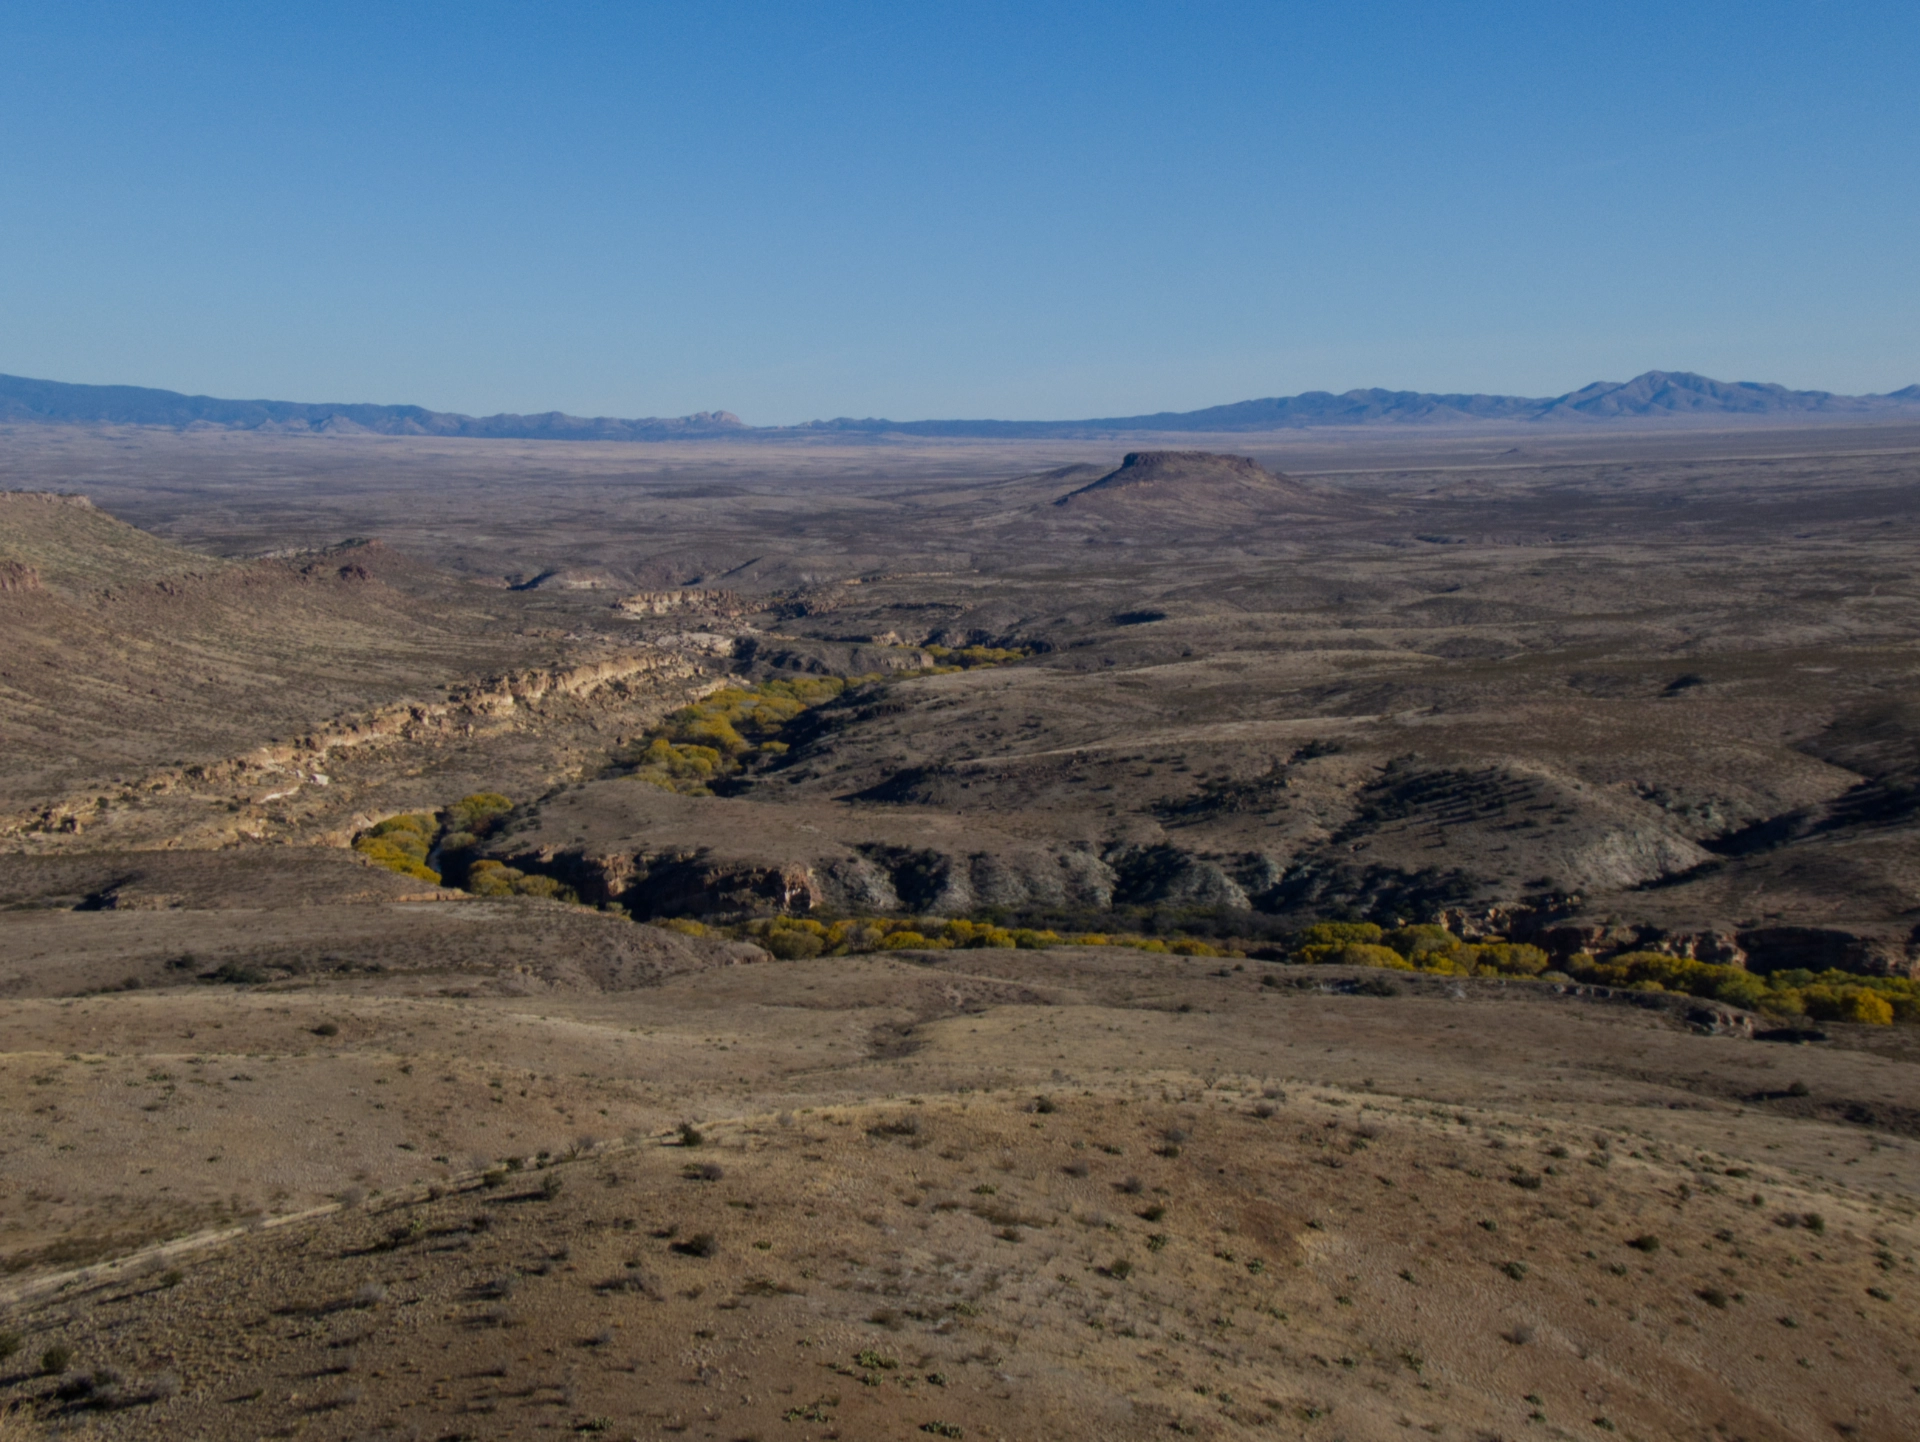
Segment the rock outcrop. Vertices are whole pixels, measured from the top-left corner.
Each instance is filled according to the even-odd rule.
[[[9,560],[0,560],[0,592],[31,592],[44,590],[37,568],[23,563]]]
[[[621,597],[612,603],[612,609],[624,615],[640,617],[690,614],[722,618],[731,618],[747,614],[755,609],[733,591],[690,588],[676,588],[661,590],[641,591]]]

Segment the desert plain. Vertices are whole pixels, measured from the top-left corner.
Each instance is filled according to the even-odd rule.
[[[1909,1438],[1920,1413],[1914,975],[1920,914],[1920,428],[1862,423],[1371,430],[1043,441],[786,438],[595,444],[21,426],[0,432],[0,1436],[420,1438],[1564,1438]]]

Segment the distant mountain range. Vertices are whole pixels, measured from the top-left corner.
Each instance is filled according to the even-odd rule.
[[[1262,432],[1309,427],[1444,423],[1475,421],[1584,423],[1619,419],[1688,416],[1754,417],[1805,414],[1845,415],[1920,414],[1920,384],[1879,396],[1848,396],[1752,382],[1724,383],[1691,373],[1650,371],[1624,383],[1597,382],[1560,397],[1538,398],[1477,394],[1444,394],[1368,389],[1335,394],[1321,391],[1234,403],[1200,410],[1058,422],[837,420],[811,423],[795,429],[951,437],[1047,438],[1122,432]]]
[[[316,434],[427,435],[484,438],[641,441],[739,433],[750,428],[729,412],[707,412],[685,417],[629,419],[575,417],[558,412],[474,417],[408,405],[350,404],[221,399],[139,387],[81,385],[0,375],[0,423],[104,424]]]
[[[1193,411],[1062,421],[833,419],[791,427],[750,427],[729,411],[707,412],[676,418],[584,418],[556,412],[475,417],[412,406],[227,400],[138,387],[78,385],[0,375],[0,424],[104,424],[316,434],[424,435],[481,438],[642,441],[710,437],[765,437],[822,433],[1028,439],[1067,438],[1130,432],[1260,432],[1311,427],[1473,422],[1578,423],[1691,416],[1736,419],[1807,415],[1841,417],[1920,415],[1920,384],[1884,395],[1851,396],[1751,382],[1725,383],[1687,372],[1650,371],[1624,383],[1598,382],[1561,396],[1545,398],[1367,389],[1251,400]]]

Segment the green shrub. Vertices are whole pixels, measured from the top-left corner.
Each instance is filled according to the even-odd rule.
[[[524,879],[524,873],[493,860],[483,860],[474,863],[469,870],[465,889],[472,894],[485,897],[501,897],[513,895],[515,883]]]
[[[801,960],[819,956],[826,947],[823,939],[809,931],[791,928],[781,928],[767,932],[762,943],[771,954],[780,960]]]
[[[1712,994],[1714,999],[1750,1010],[1758,1010],[1765,1006],[1771,992],[1764,979],[1748,974],[1722,980],[1715,986]]]
[[[1310,925],[1299,935],[1298,947],[1337,946],[1350,943],[1377,944],[1382,941],[1383,931],[1377,924],[1363,922],[1357,923],[1327,922]]]
[[[789,747],[775,738],[782,727],[804,711],[833,699],[863,678],[809,677],[768,681],[749,688],[726,687],[671,714],[664,722],[621,753],[616,763],[635,779],[683,794],[709,794],[710,782],[738,771],[750,754],[783,755]]]
[[[438,885],[441,875],[427,866],[426,860],[433,847],[438,828],[431,814],[408,814],[387,818],[354,839],[353,848],[375,863],[400,874],[411,876]]]
[[[1062,938],[1052,930],[1036,930],[1024,928],[1015,928],[1012,933],[1015,946],[1020,949],[1044,949],[1061,944]]]
[[[1013,931],[990,923],[977,923],[964,919],[950,919],[941,926],[939,933],[940,939],[956,947],[975,949],[998,948],[1013,948],[1017,945]]]
[[[1807,1014],[1819,1020],[1844,1021],[1878,1025],[1890,1025],[1893,1020],[1893,1008],[1887,1000],[1864,986],[1816,984],[1803,989],[1801,993]]]
[[[1324,949],[1325,953],[1315,959],[1323,963],[1382,968],[1397,970],[1412,970],[1414,965],[1396,951],[1383,945],[1355,942]]]
[[[940,669],[968,669],[978,666],[998,665],[1024,658],[1030,653],[1023,649],[986,647],[977,645],[954,649],[939,645],[929,645],[923,649],[944,665]]]
[[[1459,939],[1445,928],[1437,925],[1411,925],[1397,928],[1384,934],[1379,940],[1409,960],[1419,964],[1423,955],[1434,952],[1449,953],[1459,947]]]
[[[1804,1002],[1797,988],[1770,986],[1761,1004],[1761,1009],[1776,1017],[1799,1017],[1805,1014]]]
[[[1920,1019],[1920,986],[1906,978],[1862,977],[1834,970],[1818,974],[1803,970],[1779,971],[1762,977],[1733,966],[1712,964],[1656,952],[1623,953],[1603,960],[1576,958],[1567,965],[1580,981],[1640,990],[1664,990],[1720,1000],[1782,1016],[1808,1015],[1817,1019],[1887,1026],[1897,1019]]]
[[[464,887],[470,894],[487,897],[525,896],[571,902],[578,901],[577,893],[554,878],[536,874],[529,874],[494,860],[487,859],[472,863]]]
[[[1483,945],[1476,949],[1475,964],[1477,970],[1489,969],[1501,976],[1537,977],[1548,969],[1550,959],[1545,951],[1532,945],[1500,942]]]
[[[488,836],[513,809],[513,802],[501,793],[477,792],[462,798],[447,809],[443,821],[448,837],[441,843],[448,846],[454,833],[480,838]]]
[[[1208,943],[1190,938],[1182,938],[1171,943],[1168,948],[1170,953],[1179,955],[1201,957],[1216,957],[1222,954],[1218,949]]]

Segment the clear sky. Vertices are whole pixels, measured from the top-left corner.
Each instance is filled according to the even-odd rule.
[[[1187,408],[1309,389],[1363,386],[1550,394],[1656,367],[1846,391],[1884,391],[1920,380],[1920,5],[1911,0],[1670,0],[1666,3],[914,3],[124,3],[15,0],[0,6],[0,372],[236,396],[633,416],[727,407],[760,424],[833,416],[1061,418]]]

